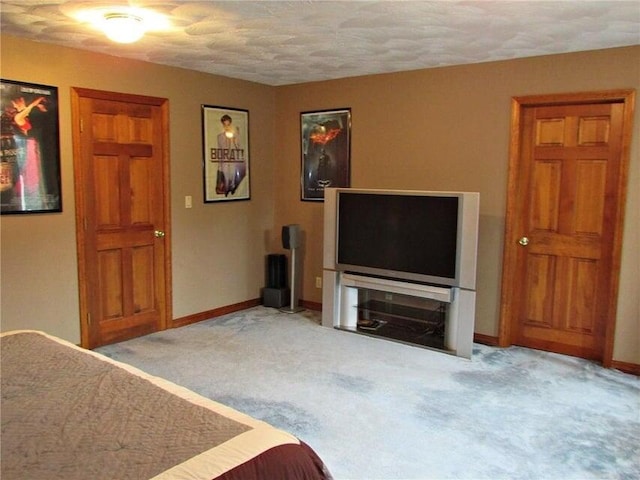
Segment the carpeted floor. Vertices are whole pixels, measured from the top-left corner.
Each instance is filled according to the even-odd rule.
[[[273,308],[259,307],[97,349],[101,353],[167,379],[293,433],[316,449],[337,479],[640,479],[640,379],[584,360],[517,347],[499,349],[476,344],[471,362],[447,354],[318,326],[320,313],[284,314]]]

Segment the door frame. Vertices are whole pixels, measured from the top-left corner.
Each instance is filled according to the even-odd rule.
[[[608,368],[612,365],[621,260],[623,229],[629,166],[635,98],[635,89],[621,89],[595,92],[537,95],[513,97],[511,104],[510,137],[506,217],[503,244],[503,267],[502,271],[500,313],[498,335],[498,345],[503,348],[512,345],[513,339],[512,323],[515,314],[513,291],[510,286],[517,269],[517,250],[506,246],[513,244],[520,236],[522,232],[515,232],[514,227],[517,216],[516,194],[518,190],[519,165],[522,142],[522,121],[523,110],[530,107],[604,103],[622,103],[624,106],[621,156],[620,160],[619,195],[617,199],[616,218],[612,219],[614,224],[614,242],[612,256],[612,280],[609,295],[611,301],[608,307],[607,322],[604,341],[603,366]]]
[[[84,197],[82,159],[83,146],[81,140],[82,128],[80,110],[80,99],[86,98],[117,101],[126,103],[147,105],[160,107],[163,139],[161,164],[163,183],[163,201],[164,212],[163,216],[165,237],[164,256],[164,274],[165,290],[163,323],[159,327],[163,330],[170,327],[172,323],[172,297],[171,242],[170,177],[169,128],[169,99],[139,95],[105,91],[76,87],[71,87],[72,127],[74,178],[76,232],[76,243],[78,263],[79,304],[81,339],[81,347],[90,348],[89,327],[89,296],[90,286],[87,281],[87,270],[85,250],[86,233],[85,228],[86,211]]]

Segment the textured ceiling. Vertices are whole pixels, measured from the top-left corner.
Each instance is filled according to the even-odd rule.
[[[0,0],[2,32],[43,42],[57,44],[273,85],[282,85],[363,75],[536,56],[640,44],[640,1],[599,1],[577,0],[549,1],[458,1],[450,0],[428,1],[310,1],[197,1],[141,0],[128,2]],[[138,43],[130,45],[113,44],[87,24],[80,23],[72,16],[80,9],[128,4],[152,9],[167,16],[173,26],[165,31],[150,32]]]

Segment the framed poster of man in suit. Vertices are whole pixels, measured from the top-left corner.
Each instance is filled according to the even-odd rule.
[[[248,110],[202,105],[203,145],[204,197],[205,203],[235,200],[250,200],[249,147],[249,114]]]

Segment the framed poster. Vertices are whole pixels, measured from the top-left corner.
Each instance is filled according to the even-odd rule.
[[[12,214],[62,212],[61,188],[58,105],[58,92],[57,87],[0,79],[1,127],[0,162],[0,214]]]
[[[205,203],[235,200],[250,200],[249,137],[249,114],[248,110],[202,105],[204,199]]]
[[[324,189],[328,187],[350,187],[350,145],[351,113],[350,109],[340,109],[312,112],[302,112],[301,117],[302,177],[301,182],[302,200],[317,201],[324,201]]]

